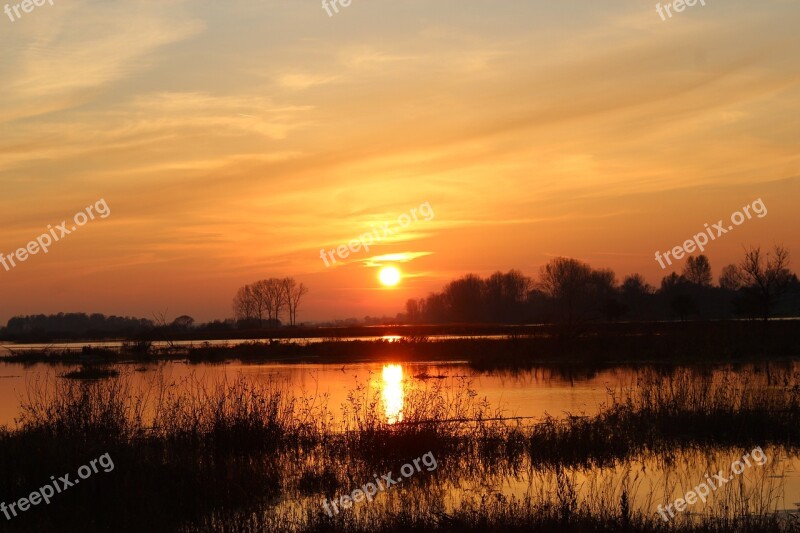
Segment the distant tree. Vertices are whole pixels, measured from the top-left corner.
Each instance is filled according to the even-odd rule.
[[[254,291],[250,285],[246,285],[238,289],[233,301],[233,306],[234,316],[237,321],[243,321],[258,320],[259,318],[256,308]]]
[[[504,298],[510,303],[520,303],[524,302],[530,289],[533,285],[533,281],[530,277],[526,276],[520,271],[513,269],[502,275],[503,290]]]
[[[418,300],[414,299],[408,299],[406,303],[406,319],[408,323],[413,324],[419,323],[421,318],[421,310],[422,306]]]
[[[597,304],[597,311],[607,320],[613,321],[617,320],[628,311],[628,307],[619,301],[619,292],[617,288],[617,284],[616,277],[613,271],[609,269],[599,269],[591,271],[589,287],[590,291],[589,298],[593,299]]]
[[[667,292],[675,287],[679,286],[685,283],[686,281],[685,277],[677,275],[674,271],[672,273],[662,278],[660,286],[660,290],[662,293]]]
[[[654,299],[655,288],[648,284],[645,279],[641,274],[633,274],[625,277],[620,287],[620,291],[622,303],[627,307],[632,319],[636,320],[640,320],[644,318],[651,312],[650,307],[651,303]]]
[[[719,286],[723,289],[730,291],[738,291],[742,286],[742,278],[738,267],[731,263],[722,269],[719,279]]]
[[[287,278],[282,279],[283,287],[283,294],[288,312],[289,324],[293,326],[296,325],[297,312],[300,301],[304,295],[308,293],[308,288],[302,283],[298,284],[293,278]]]
[[[9,319],[6,327],[2,329],[2,339],[18,341],[29,340],[47,341],[56,338],[73,338],[89,336],[97,338],[128,336],[152,329],[155,324],[150,320],[130,317],[108,316],[97,313],[89,315],[85,313],[59,313],[51,315],[44,315],[16,316]]]
[[[194,320],[191,316],[183,315],[178,317],[172,322],[171,326],[176,329],[187,330],[191,328],[194,324]]]
[[[285,309],[289,325],[296,325],[297,312],[302,298],[308,292],[308,288],[302,283],[298,283],[292,278],[287,277],[282,279],[272,278],[257,281],[242,287],[237,291],[233,301],[234,317],[242,327],[279,327],[281,315]]]
[[[530,323],[525,321],[564,323],[569,336],[577,332],[576,326],[584,321],[601,317],[612,321],[628,313],[634,320],[649,320],[676,317],[683,319],[693,316],[729,318],[732,303],[738,315],[752,314],[753,302],[759,299],[742,287],[744,278],[738,266],[727,266],[720,277],[721,290],[711,286],[711,267],[706,255],[689,258],[683,275],[673,272],[663,278],[658,290],[646,283],[644,277],[638,274],[628,275],[619,286],[612,270],[594,268],[579,260],[562,257],[551,260],[541,268],[537,282],[518,271],[496,272],[485,278],[470,274],[451,282],[440,292],[430,292],[426,298],[406,301],[406,311],[393,320],[411,323],[438,323],[487,321],[505,323]],[[777,268],[787,282],[792,298],[778,297],[778,293],[771,291],[774,305],[782,312],[795,312],[800,306],[800,282],[785,268]],[[781,254],[779,264],[788,265],[788,257]],[[771,263],[761,270],[777,270]]]
[[[280,315],[283,309],[288,307],[288,297],[283,279],[271,278],[261,282],[264,288],[264,292],[267,304],[268,317],[270,321],[275,320],[280,320]]]
[[[648,284],[642,275],[637,273],[625,277],[621,286],[621,291],[624,297],[639,298],[654,293],[654,288]]]
[[[254,313],[253,319],[257,319],[259,327],[263,325],[265,320],[272,320],[269,296],[270,287],[268,280],[260,280],[250,284],[251,290],[250,296],[252,299],[252,305]]]
[[[565,318],[568,330],[571,333],[576,320],[580,315],[589,291],[589,286],[592,279],[592,268],[587,264],[573,258],[557,257],[541,267],[539,286],[543,293],[547,295],[558,307]]]
[[[705,255],[700,255],[696,259],[693,255],[688,258],[683,271],[683,277],[690,283],[701,286],[710,286],[713,278],[709,260]]]
[[[234,329],[235,325],[235,321],[231,319],[219,320],[218,319],[213,321],[197,325],[197,329],[204,331],[229,331]]]
[[[526,297],[532,285],[532,280],[521,272],[517,270],[511,270],[506,273],[496,272],[484,281],[486,315],[489,321],[503,323],[520,322],[524,320]]]
[[[601,300],[613,299],[617,294],[617,283],[615,273],[609,269],[591,270],[589,284],[594,297]]]
[[[555,310],[553,304],[553,300],[540,289],[535,285],[528,293],[526,298],[525,307],[527,314],[532,322],[550,323],[556,321]]]
[[[271,278],[257,281],[249,285],[250,290],[247,295],[250,299],[250,307],[252,311],[250,318],[258,322],[259,327],[272,324],[279,318],[279,315],[285,304],[282,281],[275,278]]]
[[[454,320],[450,316],[447,303],[444,295],[440,293],[430,293],[425,300],[422,312],[425,321],[432,323],[443,323]]]
[[[485,316],[484,301],[484,284],[480,277],[473,274],[469,274],[465,276],[449,283],[444,290],[444,297],[451,317],[458,322],[478,322]]]
[[[776,245],[772,252],[762,253],[760,247],[752,247],[746,251],[744,259],[739,266],[739,273],[746,291],[756,296],[759,302],[763,320],[768,321],[773,304],[781,295],[787,291],[792,280],[792,273],[788,270],[789,260],[789,253],[786,248]]]
[[[686,319],[689,316],[699,313],[697,302],[697,298],[699,294],[698,290],[701,286],[690,282],[685,276],[673,273],[662,278],[659,296],[662,301],[668,303],[670,312],[672,316],[676,316],[682,320]]]

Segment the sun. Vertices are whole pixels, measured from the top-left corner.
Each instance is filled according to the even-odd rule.
[[[382,268],[379,274],[379,279],[382,285],[389,287],[397,285],[401,279],[401,273],[397,268],[389,266]]]

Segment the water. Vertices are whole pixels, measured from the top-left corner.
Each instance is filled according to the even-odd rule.
[[[132,373],[135,388],[144,389],[155,373],[162,373],[168,382],[190,379],[211,384],[224,379],[232,380],[241,375],[257,380],[284,383],[293,390],[326,399],[335,416],[346,401],[348,392],[365,383],[374,394],[381,395],[384,404],[390,403],[389,409],[396,417],[402,410],[402,396],[411,387],[431,386],[441,379],[446,387],[465,381],[492,405],[503,409],[505,416],[540,418],[546,414],[556,416],[594,414],[607,399],[607,389],[633,386],[637,378],[636,371],[616,368],[593,372],[568,373],[542,368],[516,373],[479,374],[464,364],[419,363],[396,365],[374,363],[347,365],[313,364],[244,364],[231,362],[223,364],[188,364],[184,362],[166,362],[152,365],[130,364],[117,366],[121,371]],[[0,363],[0,425],[11,425],[19,413],[19,402],[24,399],[30,382],[34,380],[51,382],[60,375],[77,367],[66,365]]]
[[[565,492],[565,478],[578,500],[596,509],[618,507],[624,491],[632,508],[654,516],[661,510],[668,514],[666,507],[705,483],[708,490],[700,489],[704,497],[687,506],[684,513],[696,517],[706,513],[714,513],[718,516],[737,508],[748,508],[752,513],[795,512],[800,508],[800,459],[780,447],[763,447],[759,462],[749,458],[750,466],[742,462],[743,470],[737,474],[731,473],[731,465],[751,451],[727,448],[710,450],[692,449],[676,450],[669,460],[653,455],[633,457],[607,467],[564,467],[561,479],[554,470],[534,468],[526,458],[515,472],[478,470],[440,460],[437,471],[429,472],[424,468],[408,480],[412,485],[403,488],[412,492],[413,496],[392,489],[374,502],[389,509],[399,506],[402,500],[412,498],[423,508],[434,509],[441,505],[447,511],[459,508],[462,503],[475,501],[486,495],[491,500],[501,498],[534,501],[558,501],[558,495]],[[270,513],[289,516],[299,507],[316,507],[320,505],[318,496],[305,498],[300,494],[287,494],[278,505],[270,509]],[[712,476],[720,471],[730,480],[722,484]],[[399,477],[399,464],[392,472],[394,477]],[[672,507],[674,516],[682,516]],[[363,511],[356,506],[352,512]],[[364,482],[372,481],[365,475]]]
[[[540,368],[515,372],[478,373],[462,363],[376,363],[345,365],[315,364],[242,364],[237,362],[192,364],[172,361],[144,365],[140,363],[116,366],[121,372],[130,374],[134,389],[146,390],[156,378],[178,383],[188,380],[209,384],[244,376],[249,380],[280,383],[300,395],[326,401],[335,417],[341,416],[340,407],[348,402],[348,394],[360,386],[364,393],[376,399],[389,423],[402,421],[405,397],[415,389],[440,385],[449,390],[466,384],[506,417],[519,417],[526,423],[533,423],[550,414],[555,417],[595,415],[609,399],[609,392],[636,386],[637,382],[648,369],[617,368],[589,371]],[[673,462],[659,457],[633,457],[609,467],[588,469],[574,468],[566,470],[580,498],[606,498],[609,505],[618,503],[624,487],[633,508],[655,514],[658,505],[672,502],[705,480],[707,473],[725,469],[749,450],[731,449],[676,449]],[[748,468],[732,482],[709,496],[708,505],[712,509],[734,504],[743,494],[753,510],[797,511],[800,500],[800,457],[782,448],[764,446],[770,462]],[[520,498],[559,490],[554,473],[539,470],[526,461],[517,471],[477,477],[445,463],[435,474],[445,505],[451,509],[478,493]],[[4,363],[0,365],[0,425],[13,426],[29,387],[34,383],[50,385],[73,366],[31,365]],[[270,512],[291,514],[298,505],[319,505],[313,497],[307,501],[300,494],[288,494]],[[753,373],[761,386],[771,386],[769,371]],[[707,507],[701,503],[690,508],[692,513],[702,513]],[[696,370],[705,374],[723,373],[723,368],[712,370],[705,368]],[[399,495],[384,498],[387,505]],[[756,367],[744,367],[748,373]]]

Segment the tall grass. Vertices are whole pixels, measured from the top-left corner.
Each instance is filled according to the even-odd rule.
[[[774,504],[754,515],[749,494],[739,495],[734,491],[721,497],[723,503],[699,515],[681,515],[666,523],[657,514],[635,508],[632,502],[640,488],[636,481],[627,479],[620,481],[599,476],[587,481],[580,481],[576,473],[557,468],[532,475],[531,485],[537,487],[519,496],[490,491],[474,494],[469,488],[446,485],[436,480],[427,483],[418,483],[399,492],[381,495],[375,502],[333,517],[323,513],[314,499],[300,513],[271,509],[249,510],[228,515],[213,513],[201,522],[185,525],[180,533],[254,533],[264,531],[289,531],[299,533],[345,532],[474,532],[585,532],[698,533],[702,532],[785,533],[796,531],[800,523],[797,515],[773,513]],[[481,481],[475,476],[465,473],[460,480]]]
[[[52,380],[38,376],[27,381],[25,400],[21,403],[19,423],[22,432],[46,434],[55,438],[86,440],[99,437],[112,442],[128,442],[142,435],[144,410],[147,398],[134,391],[129,376],[97,382],[79,382],[71,380]]]
[[[530,452],[535,461],[564,463],[603,464],[643,451],[666,452],[677,446],[738,445],[744,446],[772,443],[794,446],[800,445],[800,373],[790,370],[777,370],[769,366],[762,369],[701,373],[688,369],[677,369],[666,372],[652,370],[643,373],[636,386],[609,391],[609,400],[596,417],[547,418],[530,428]]]
[[[173,387],[161,385],[158,389],[154,409],[152,431],[154,438],[202,443],[220,450],[262,450],[272,448],[289,439],[312,438],[320,433],[313,420],[297,418],[297,399],[284,389],[273,383],[252,383],[241,376],[232,382],[226,380],[209,385],[200,382],[193,377],[186,382]]]
[[[208,384],[193,377],[173,384],[157,373],[145,388],[134,390],[130,372],[101,382],[30,381],[16,429],[0,431],[0,496],[8,501],[23,496],[55,474],[71,471],[101,453],[110,453],[118,468],[8,526],[16,529],[110,531],[310,531],[518,531],[533,528],[543,531],[723,531],[720,522],[744,531],[789,531],[763,505],[757,517],[749,517],[749,503],[737,506],[735,514],[718,512],[703,522],[677,522],[668,526],[635,510],[630,501],[631,487],[599,489],[591,498],[581,498],[573,472],[611,468],[654,453],[675,458],[677,448],[780,444],[794,450],[800,438],[800,373],[768,367],[764,370],[701,374],[687,370],[645,373],[636,387],[609,391],[609,401],[595,417],[547,418],[532,424],[502,418],[504,413],[476,394],[468,380],[436,381],[406,389],[401,421],[388,422],[380,394],[364,383],[353,388],[339,418],[335,418],[324,396],[295,393],[278,382],[253,382],[244,377]],[[387,499],[392,503],[334,519],[322,513],[318,501],[325,497],[334,497],[431,450],[444,468],[414,479]],[[540,472],[550,473],[549,491],[514,500],[485,489]]]

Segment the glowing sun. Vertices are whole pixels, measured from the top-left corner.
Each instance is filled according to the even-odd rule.
[[[394,286],[398,284],[401,279],[401,273],[397,268],[389,266],[390,267],[385,267],[380,270],[379,277],[380,282],[385,286]]]

